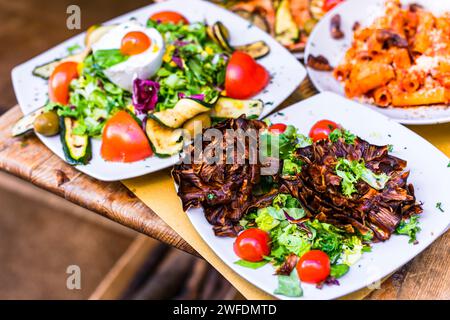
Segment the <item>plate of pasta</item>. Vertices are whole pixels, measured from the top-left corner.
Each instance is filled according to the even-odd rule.
[[[309,76],[319,91],[331,91],[346,97],[363,103],[396,121],[406,124],[432,124],[450,122],[450,1],[428,0],[349,0],[329,12],[319,23],[309,38],[305,53]]]

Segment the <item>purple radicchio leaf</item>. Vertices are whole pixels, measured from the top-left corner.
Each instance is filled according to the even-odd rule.
[[[140,79],[136,78],[133,83],[133,90],[132,101],[135,108],[137,114],[144,114],[154,109],[157,103],[158,99],[158,92],[160,87],[159,83],[151,80]]]
[[[182,59],[178,56],[174,55],[172,56],[172,60],[177,66],[179,68],[182,70],[184,70],[184,67]]]
[[[181,92],[178,92],[178,98],[181,99],[188,98],[197,100],[201,100],[203,101],[205,97],[205,95],[203,94],[195,94],[188,97],[187,97],[185,93]]]

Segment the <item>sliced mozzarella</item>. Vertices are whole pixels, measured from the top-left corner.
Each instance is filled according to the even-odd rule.
[[[130,91],[132,90],[133,81],[135,78],[146,79],[154,75],[161,66],[164,52],[164,41],[160,33],[155,28],[146,28],[134,21],[130,21],[119,25],[104,35],[98,42],[93,45],[93,51],[112,49],[120,49],[122,39],[128,32],[135,31],[139,31],[144,33],[151,39],[151,46],[145,51],[139,54],[130,56],[126,61],[115,65],[103,71],[109,80],[124,89]]]

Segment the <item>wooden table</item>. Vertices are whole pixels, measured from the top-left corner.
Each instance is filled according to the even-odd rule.
[[[147,207],[119,182],[101,182],[79,172],[56,156],[48,149],[32,134],[23,137],[13,138],[10,134],[11,127],[22,115],[20,108],[16,106],[0,118],[0,169],[4,170],[68,200],[130,228],[192,254],[197,254],[194,249],[157,216],[151,209]],[[372,292],[366,299],[450,299],[450,231],[424,252],[399,270],[383,283],[380,289]],[[307,79],[282,105],[279,109],[310,96],[316,93]]]

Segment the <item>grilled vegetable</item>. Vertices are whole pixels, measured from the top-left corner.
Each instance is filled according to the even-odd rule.
[[[226,119],[237,118],[243,114],[245,114],[248,119],[252,119],[258,118],[262,111],[265,104],[260,100],[241,100],[224,97],[220,97],[214,107],[211,111],[210,115],[214,118]]]
[[[326,12],[323,10],[324,0],[311,0],[310,3],[310,12],[313,17],[318,20],[321,19]]]
[[[91,49],[92,44],[96,42],[104,35],[109,31],[113,29],[117,25],[104,25],[106,26],[100,25],[93,25],[87,30],[85,38],[85,44],[87,48]]]
[[[212,29],[214,34],[215,40],[217,40],[220,45],[225,51],[232,52],[234,51],[232,46],[228,43],[229,37],[229,32],[225,26],[219,21],[212,26]]]
[[[45,136],[53,136],[59,133],[59,119],[58,114],[54,111],[50,111],[40,114],[34,121],[34,129],[36,132]]]
[[[197,133],[201,133],[203,128],[207,128],[211,126],[211,119],[207,112],[202,114],[200,114],[189,120],[184,123],[183,128],[189,133],[192,138],[195,137],[196,132]]]
[[[275,30],[275,37],[281,44],[286,45],[291,45],[295,43],[298,39],[300,34],[299,35],[299,30],[294,20],[290,11],[289,0],[282,0],[277,9],[276,15]]]
[[[43,113],[44,113],[44,108],[41,108],[23,117],[16,122],[12,129],[12,136],[18,136],[26,133],[34,129],[34,122],[37,117]]]
[[[32,72],[33,75],[41,78],[47,81],[55,68],[61,61],[61,59],[57,59],[52,61],[51,61],[35,67]]]
[[[74,165],[87,164],[90,160],[92,156],[91,146],[89,138],[87,135],[77,135],[73,134],[73,130],[76,126],[78,122],[74,119],[69,117],[61,117],[60,120],[61,133],[60,136],[66,160],[69,164]]]
[[[161,125],[156,121],[150,118],[146,122],[146,132],[149,139],[154,152],[156,155],[164,157],[165,156],[170,156],[178,153],[182,150],[183,146],[183,129],[172,129]]]
[[[255,59],[258,59],[263,57],[269,54],[270,52],[270,48],[263,40],[245,45],[239,46],[234,47],[235,50],[244,52],[248,54]]]
[[[210,105],[202,101],[188,98],[185,98],[178,101],[175,107],[161,111],[150,114],[149,116],[163,125],[170,128],[178,128],[182,126],[186,121],[192,118],[201,113],[210,111],[211,107]]]
[[[251,22],[256,26],[264,31],[268,33],[270,33],[270,26],[266,18],[261,14],[257,13],[253,13],[252,16]]]

